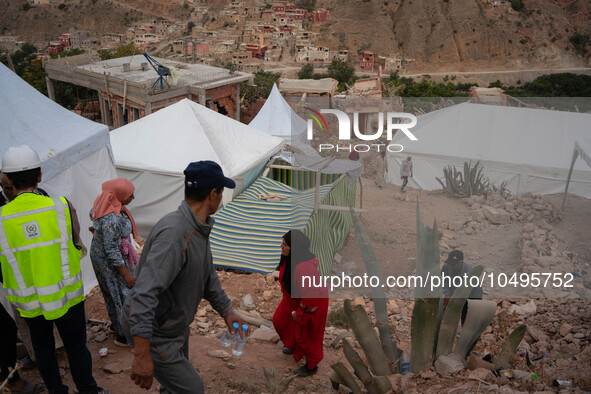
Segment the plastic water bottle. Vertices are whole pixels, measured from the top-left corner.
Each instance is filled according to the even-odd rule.
[[[221,338],[221,345],[224,347],[229,347],[235,339],[237,331],[239,327],[239,324],[235,321],[232,325],[234,332],[233,334],[231,333],[229,327],[227,330],[223,335]]]
[[[239,334],[240,333],[237,333],[234,344],[232,349],[232,353],[236,356],[239,356],[243,354],[244,349],[247,339],[248,325],[244,324],[242,326],[243,337],[241,338]]]
[[[401,374],[404,375],[408,374],[410,371],[410,357],[408,353],[409,352],[403,351],[401,359],[401,366],[400,371],[401,369]]]

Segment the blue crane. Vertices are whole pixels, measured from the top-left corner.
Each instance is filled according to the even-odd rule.
[[[170,90],[170,86],[167,81],[165,77],[171,76],[170,68],[162,65],[155,59],[150,56],[145,52],[143,54],[150,64],[158,74],[158,79],[153,83],[152,88],[153,90],[156,83],[160,82],[160,90],[163,90],[163,81],[167,85]]]

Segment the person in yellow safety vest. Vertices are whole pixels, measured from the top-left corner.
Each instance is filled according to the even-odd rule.
[[[37,365],[49,393],[68,393],[68,388],[62,382],[55,353],[55,340],[52,329],[55,323],[66,350],[73,378],[79,393],[109,392],[97,386],[92,374],[92,358],[86,346],[86,327],[84,307],[84,293],[80,264],[81,248],[74,243],[80,239],[74,229],[79,227],[76,217],[65,197],[49,198],[36,193],[37,185],[41,180],[41,162],[36,152],[26,145],[9,148],[2,159],[2,185],[14,188],[15,198],[0,209],[0,260],[4,287],[8,299],[17,309],[28,325],[35,354]]]

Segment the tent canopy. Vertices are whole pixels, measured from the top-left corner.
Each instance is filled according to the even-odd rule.
[[[132,181],[136,188],[135,199],[130,208],[141,234],[147,234],[151,228],[163,215],[176,209],[183,198],[183,172],[189,163],[202,160],[212,160],[221,165],[225,175],[235,180],[238,186],[233,190],[225,189],[223,202],[224,206],[255,180],[270,157],[282,147],[283,139],[271,136],[216,112],[187,99],[183,100],[138,120],[112,131],[111,140],[118,174]]]
[[[39,155],[42,161],[42,182],[40,186],[53,197],[64,196],[76,207],[81,228],[81,239],[86,246],[90,248],[91,234],[87,229],[92,225],[88,214],[96,197],[100,194],[102,183],[116,176],[110,147],[108,127],[81,117],[67,110],[43,95],[0,63],[0,120],[0,134],[0,154],[3,156],[10,146],[26,144],[32,147]],[[89,257],[82,260],[83,281],[87,293],[97,284]]]
[[[478,104],[464,103],[419,116],[417,126],[411,130],[419,141],[411,141],[402,133],[397,133],[391,142],[404,145],[404,152],[388,155],[388,169],[387,182],[396,184],[400,183],[399,171],[401,162],[408,155],[413,156],[414,176],[408,183],[412,186],[428,190],[439,189],[440,185],[435,178],[443,175],[442,169],[447,165],[463,166],[464,161],[481,162],[487,175],[496,183],[506,180],[510,191],[515,194],[530,192],[537,194],[557,193],[563,190],[569,166],[572,147],[576,139],[588,136],[591,115],[578,113]],[[591,171],[581,163],[577,163],[573,177],[573,192],[586,197],[591,197]]]
[[[251,126],[270,135],[278,136],[288,141],[303,141],[305,137],[305,133],[307,129],[307,122],[299,116],[289,105],[283,97],[275,84],[274,84],[271,92],[265,103],[255,118],[248,124]]]
[[[49,99],[27,83],[2,64],[0,64],[0,78],[2,85],[0,92],[0,113],[2,137],[0,152],[3,156],[8,147],[23,144],[31,146],[39,155],[43,163],[43,180],[47,181],[56,175],[105,146],[110,147],[107,126],[86,119],[71,112]]]
[[[280,138],[268,135],[187,99],[183,100],[136,121],[112,131],[111,138],[117,168],[141,170],[170,175],[183,176],[183,171],[190,162],[201,160],[211,160],[217,162],[223,169],[226,176],[233,177],[243,174],[250,169],[279,150],[283,142]]]

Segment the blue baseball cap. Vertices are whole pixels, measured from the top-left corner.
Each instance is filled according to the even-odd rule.
[[[190,188],[211,189],[219,187],[235,188],[236,184],[233,180],[224,176],[222,169],[217,163],[208,160],[206,161],[191,162],[184,171],[185,179],[185,186]]]

